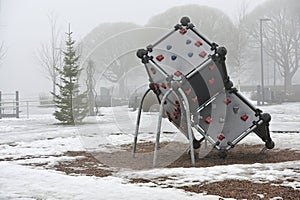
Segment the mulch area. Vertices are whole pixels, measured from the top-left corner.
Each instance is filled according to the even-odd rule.
[[[138,169],[148,169],[152,168],[154,143],[149,142],[137,144],[136,156],[133,157],[131,145],[122,145],[123,150],[110,153],[104,152],[95,152],[91,153],[83,151],[68,151],[63,156],[79,157],[74,160],[59,162],[55,167],[56,170],[63,171],[69,174],[82,174],[100,176],[107,176],[112,174],[113,169],[123,168]],[[228,151],[228,156],[224,159],[220,158],[217,153],[217,150],[214,149],[207,154],[204,158],[198,158],[195,151],[196,167],[207,167],[219,165],[244,164],[263,163],[274,163],[297,160],[300,160],[300,152],[298,151],[272,149],[274,150],[268,150],[262,154],[260,152],[264,145],[249,145],[241,144]],[[187,153],[187,144],[175,142],[170,143],[164,142],[160,146],[157,162],[157,167],[165,167],[169,168],[184,167],[191,167],[191,161],[190,154]]]
[[[216,149],[212,149],[204,158],[198,158],[197,152],[195,152],[196,162],[196,167],[208,167],[218,165],[243,164],[264,163],[273,163],[297,160],[300,160],[300,152],[289,150],[280,150],[276,149],[268,150],[263,153],[260,152],[265,145],[252,145],[240,144],[228,151],[228,155],[225,159],[221,159],[218,155],[218,151]],[[120,168],[141,169],[148,169],[152,168],[154,144],[150,142],[146,142],[137,144],[137,152],[135,157],[133,157],[132,150],[132,145],[123,145],[122,147],[123,151],[111,152],[113,153],[97,152],[93,153],[94,157],[109,166]],[[172,168],[179,167],[191,167],[191,159],[188,153],[188,144],[173,142],[172,143],[162,142],[160,145],[156,167],[168,167]]]
[[[91,153],[83,151],[68,151],[63,156],[77,157],[73,160],[59,162],[54,167],[55,170],[61,171],[67,174],[78,175],[83,175],[103,177],[112,175],[116,169],[126,167],[124,168],[139,169],[152,168],[152,164],[154,144],[150,142],[137,144],[137,150],[136,157],[132,158],[132,145],[122,145],[121,151],[109,153],[103,152],[95,152]],[[268,199],[276,197],[283,197],[283,199],[300,199],[300,190],[295,190],[291,187],[284,186],[280,186],[281,182],[256,183],[246,180],[223,180],[225,181],[210,183],[195,183],[195,185],[180,187],[176,188],[189,192],[198,193],[202,193],[221,196],[222,198],[249,199]],[[227,158],[223,159],[219,158],[216,150],[212,150],[203,158],[196,157],[196,167],[206,167],[218,165],[244,164],[263,163],[274,163],[287,161],[300,160],[300,152],[289,150],[268,150],[262,154],[260,152],[264,145],[249,145],[239,144],[228,152]],[[157,163],[158,167],[166,167],[170,168],[179,167],[191,167],[191,163],[190,156],[187,152],[188,144],[173,142],[172,143],[162,142],[160,146],[159,154]],[[156,180],[137,178],[130,179],[129,183],[153,183],[159,187],[173,187],[162,183],[171,177],[161,177]],[[294,170],[300,170],[300,165],[295,168]],[[289,180],[292,182],[295,180]]]
[[[212,151],[205,157],[200,159],[196,159],[196,167],[208,167],[218,165],[244,164],[263,163],[272,163],[283,162],[287,161],[300,160],[300,152],[289,150],[268,150],[264,153],[260,153],[264,145],[245,145],[241,144],[232,149],[228,151],[228,155],[225,159],[221,159],[217,154],[217,149]],[[185,167],[191,167],[190,156],[191,155],[185,154],[181,156],[181,157],[167,167],[176,167],[180,166]]]
[[[202,185],[196,185],[180,187],[179,189],[182,189],[186,191],[197,193],[204,193],[212,195],[218,195],[224,198],[247,199],[269,200],[269,199],[277,197],[279,200],[281,196],[285,200],[300,200],[300,190],[295,190],[291,187],[273,185],[273,183],[256,183],[246,180],[223,180],[225,181],[218,182]]]
[[[91,153],[88,153],[84,151],[69,151],[64,154],[64,156],[76,157],[80,157],[73,160],[60,162],[56,165],[54,166],[55,170],[61,171],[66,173],[67,174],[73,174],[92,176],[103,177],[112,175],[112,170],[110,170],[106,167],[101,164]]]
[[[200,193],[208,195],[217,195],[223,198],[247,199],[256,200],[268,200],[273,198],[277,200],[282,200],[280,199],[289,200],[300,200],[300,190],[295,190],[291,187],[277,185],[282,183],[283,181],[272,182],[264,183],[257,183],[246,180],[240,180],[232,179],[230,180],[226,180],[218,182],[211,183],[205,184],[197,184],[188,186],[178,187],[176,189],[181,189],[188,192],[196,193]],[[141,178],[134,178],[130,180],[130,183],[139,184],[153,183],[158,186],[165,188],[175,188],[169,185],[167,186],[159,184],[157,180],[152,180]],[[160,177],[161,180],[164,177]]]

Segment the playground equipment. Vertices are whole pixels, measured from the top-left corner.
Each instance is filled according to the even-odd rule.
[[[19,92],[17,91],[14,93],[2,93],[0,90],[0,119],[3,118],[19,118],[19,112],[20,114],[19,107],[20,104],[19,99]]]
[[[180,20],[180,24],[175,25],[174,29],[155,43],[137,51],[137,55],[145,66],[150,81],[149,88],[142,97],[138,112],[136,127],[133,146],[133,154],[135,155],[143,102],[147,94],[152,90],[156,95],[160,106],[153,162],[153,168],[156,164],[161,130],[162,117],[168,118],[186,137],[189,141],[190,153],[192,166],[195,166],[195,159],[193,149],[199,148],[201,142],[205,140],[212,144],[213,147],[217,149],[220,157],[225,159],[228,150],[232,148],[251,132],[256,133],[265,143],[265,149],[272,149],[275,145],[270,136],[269,127],[271,116],[256,108],[234,88],[227,73],[225,62],[227,51],[225,47],[220,47],[215,43],[210,41],[195,28],[188,17],[184,17]],[[203,138],[197,140],[194,132],[199,132]]]

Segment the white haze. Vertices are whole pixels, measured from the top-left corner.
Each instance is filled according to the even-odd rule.
[[[53,11],[57,14],[58,26],[62,32],[66,32],[68,23],[71,23],[72,29],[74,33],[74,37],[77,41],[81,39],[95,27],[104,22],[133,22],[140,25],[144,25],[154,15],[161,13],[174,6],[178,6],[192,3],[201,5],[205,5],[221,9],[233,19],[239,6],[244,1],[248,1],[250,10],[265,0],[228,0],[224,1],[220,0],[158,0],[147,1],[133,0],[106,0],[102,1],[94,0],[16,0],[0,0],[0,42],[4,42],[7,51],[4,59],[0,61],[0,91],[11,92],[18,90],[25,96],[29,96],[36,95],[41,92],[47,92],[51,90],[51,83],[43,73],[45,73],[39,65],[37,58],[37,52],[42,43],[46,43],[50,38],[50,29],[47,15]]]

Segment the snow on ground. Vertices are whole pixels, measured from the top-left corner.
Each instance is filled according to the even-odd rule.
[[[188,185],[201,184],[222,181],[226,179],[232,179],[247,180],[257,182],[265,182],[282,180],[285,182],[281,185],[287,185],[292,187],[296,189],[300,187],[300,171],[293,168],[296,166],[300,166],[300,161],[290,161],[288,162],[279,163],[275,164],[262,164],[258,163],[245,165],[238,164],[234,165],[217,166],[200,168],[172,168],[156,169],[140,171],[127,171],[119,172],[118,175],[122,177],[138,178],[155,179],[162,177],[171,177],[159,183],[175,187],[188,186]],[[290,177],[296,180],[293,182],[289,182],[288,180]]]
[[[213,196],[209,196],[200,194],[192,196],[182,191],[173,189],[165,189],[159,188],[143,187],[133,184],[126,184],[123,179],[116,177],[108,177],[102,178],[83,176],[68,176],[55,171],[47,170],[35,169],[6,162],[0,162],[0,168],[2,172],[0,174],[0,199],[75,199],[101,199],[105,200],[112,199],[143,199],[147,200],[171,198],[172,199],[192,199],[196,198],[200,199],[212,199]]]
[[[99,150],[113,151],[118,150],[121,144],[132,144],[136,112],[129,111],[127,107],[118,107],[114,108],[101,108],[101,116],[87,119],[85,124],[72,127],[68,127],[57,125],[51,114],[52,109],[46,108],[38,108],[27,119],[25,115],[18,119],[0,119],[0,199],[165,199],[169,198],[176,199],[220,199],[216,196],[211,196],[200,194],[192,194],[173,188],[154,187],[150,184],[132,184],[127,181],[132,178],[147,178],[170,177],[162,181],[162,185],[177,186],[189,185],[198,183],[213,182],[229,179],[244,179],[259,182],[278,180],[283,180],[282,185],[288,185],[298,189],[300,185],[300,170],[294,170],[295,167],[299,169],[300,161],[294,161],[272,164],[233,165],[202,168],[180,168],[143,170],[139,171],[121,170],[109,177],[101,178],[90,176],[68,175],[48,168],[60,161],[74,159],[74,157],[62,156],[65,151]],[[271,135],[275,142],[277,148],[300,150],[300,103],[286,103],[279,105],[273,105],[261,107],[264,112],[268,112],[272,115],[271,130],[277,132]],[[157,115],[153,113],[143,113],[139,141],[155,141],[155,136]],[[187,141],[171,124],[164,120],[163,131],[161,141]],[[261,140],[253,133],[240,142],[250,144],[262,144]],[[46,163],[46,167],[38,167],[25,165],[32,163]],[[297,132],[285,133],[279,133],[278,131],[288,131],[296,131]],[[287,181],[290,177],[295,180],[293,182]]]

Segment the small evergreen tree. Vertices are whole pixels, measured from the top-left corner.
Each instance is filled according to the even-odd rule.
[[[86,95],[86,92],[79,94],[79,75],[82,70],[79,66],[79,57],[76,53],[76,51],[74,48],[75,41],[72,38],[72,33],[69,26],[69,32],[68,30],[66,41],[66,51],[63,52],[64,56],[64,62],[63,69],[56,68],[57,72],[58,71],[61,82],[56,84],[59,89],[59,94],[52,93],[54,96],[54,102],[57,109],[54,113],[55,118],[60,121],[64,124],[69,124],[73,125],[77,122],[81,122],[87,114],[88,110]]]

